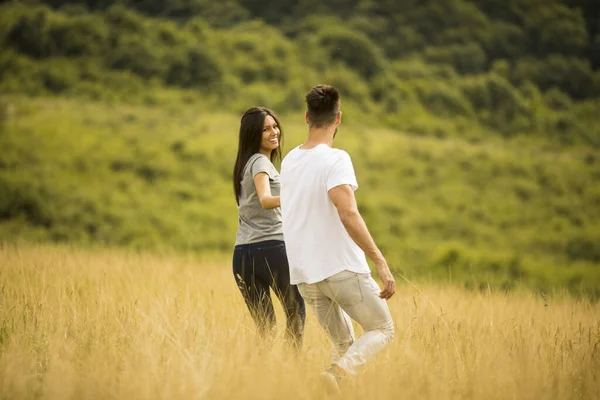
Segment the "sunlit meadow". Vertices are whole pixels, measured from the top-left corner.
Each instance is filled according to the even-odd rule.
[[[228,257],[215,256],[205,260],[179,255],[141,253],[113,250],[82,250],[75,248],[25,245],[5,245],[0,248],[0,399],[85,399],[89,398],[166,399],[182,398],[199,399],[238,398],[261,399],[309,399],[329,397],[319,380],[319,372],[330,362],[328,341],[309,311],[304,348],[299,356],[287,350],[283,341],[282,323],[273,343],[261,343],[255,336],[253,326],[232,278]],[[527,292],[499,293],[491,290],[469,291],[450,286],[435,286],[418,282],[409,283],[398,277],[398,293],[389,303],[396,326],[395,342],[358,376],[343,383],[341,395],[346,399],[592,399],[600,392],[600,308],[586,300],[574,300],[565,295]],[[280,323],[283,315],[277,308]]]

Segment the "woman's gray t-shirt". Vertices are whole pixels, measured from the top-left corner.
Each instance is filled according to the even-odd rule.
[[[270,187],[272,196],[280,196],[280,177],[275,167],[265,155],[256,152],[247,162],[242,176],[241,187],[241,194],[239,199],[238,212],[238,228],[236,236],[236,245],[254,243],[269,240],[283,240],[282,220],[280,208],[270,209],[263,209],[259,200],[254,183],[254,177],[259,173],[263,172],[267,174],[269,178]]]

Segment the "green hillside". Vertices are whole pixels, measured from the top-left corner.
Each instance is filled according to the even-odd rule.
[[[507,289],[524,284],[545,290],[564,285],[574,292],[598,296],[600,285],[600,184],[600,160],[597,152],[581,148],[568,150],[494,140],[471,143],[462,139],[420,138],[355,122],[342,126],[336,144],[352,154],[361,189],[357,193],[360,207],[374,235],[394,269],[411,278],[452,280],[473,288],[486,284]],[[239,120],[236,115],[205,112],[184,104],[151,106],[112,105],[53,98],[30,99],[17,97],[10,99],[11,118],[5,119],[0,136],[0,239],[71,242],[191,252],[230,251],[234,241],[237,218],[230,180],[235,148],[234,128]],[[283,115],[286,150],[300,143],[307,131],[300,112]]]
[[[0,4],[0,242],[18,240],[63,242],[197,253],[231,251],[237,222],[231,182],[240,112],[254,105],[266,105],[280,114],[286,131],[285,152],[304,140],[303,95],[315,83],[330,83],[342,90],[344,121],[335,144],[351,153],[361,187],[357,194],[362,213],[394,269],[410,278],[452,281],[473,289],[488,286],[508,290],[522,285],[544,291],[560,288],[593,298],[600,298],[600,9],[590,0],[459,0],[437,1],[306,0],[269,3],[258,0],[6,1]]]
[[[267,104],[280,112],[300,109],[304,91],[317,82],[328,82],[340,88],[345,97],[388,127],[420,135],[473,137],[502,136],[537,136],[565,144],[600,145],[600,118],[595,111],[600,107],[600,40],[599,11],[590,0],[491,0],[403,1],[337,0],[333,3],[310,0],[269,3],[256,0],[228,0],[224,1],[194,0],[166,1],[52,0],[41,3],[33,1],[12,1],[0,5],[0,91],[36,95],[65,95],[112,101],[153,100],[147,88],[176,87],[202,94],[202,100],[238,112],[252,104]]]

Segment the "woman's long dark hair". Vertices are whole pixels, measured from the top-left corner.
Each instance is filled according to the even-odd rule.
[[[259,152],[262,139],[265,116],[270,115],[274,120],[279,128],[280,134],[278,140],[280,145],[271,152],[270,162],[281,161],[283,138],[283,130],[279,121],[272,110],[262,107],[254,107],[247,110],[242,117],[240,127],[237,157],[233,173],[233,182],[237,205],[241,195],[241,183],[245,166],[252,155]]]

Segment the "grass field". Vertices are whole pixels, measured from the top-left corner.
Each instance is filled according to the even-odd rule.
[[[263,345],[255,339],[253,327],[230,273],[230,260],[223,256],[205,260],[179,255],[144,253],[120,250],[85,250],[65,247],[0,244],[0,399],[183,399],[282,399],[313,399],[326,397],[318,382],[318,373],[329,363],[329,342],[309,311],[304,349],[297,358],[285,350],[281,327],[273,345]],[[396,325],[397,335],[391,347],[357,377],[343,386],[343,399],[593,399],[600,391],[600,308],[586,300],[557,295],[536,296],[528,292],[467,291],[458,287],[399,282],[399,292],[389,303]]]

